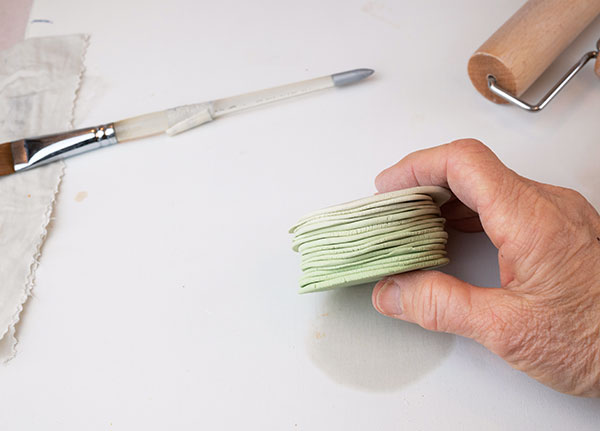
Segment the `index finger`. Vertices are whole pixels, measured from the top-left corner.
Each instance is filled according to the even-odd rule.
[[[393,166],[380,173],[374,181],[379,192],[384,192],[423,185],[436,185],[449,188],[459,200],[472,210],[479,214],[482,225],[496,246],[499,247],[503,241],[503,223],[492,223],[503,218],[508,218],[513,209],[511,203],[514,203],[514,189],[519,183],[517,175],[505,166],[487,146],[474,139],[463,139],[447,144],[411,153]]]

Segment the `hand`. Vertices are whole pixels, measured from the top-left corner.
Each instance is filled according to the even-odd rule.
[[[600,216],[582,195],[572,190],[540,183],[522,177],[509,169],[483,144],[474,140],[462,140],[410,154],[395,165],[379,174],[375,182],[380,193],[424,184],[449,187],[457,197],[441,208],[450,226],[466,231],[484,230],[498,250],[501,289],[477,287],[438,271],[420,271],[392,276],[380,281],[375,287],[372,298],[375,308],[385,315],[416,323],[429,330],[449,332],[474,339],[505,359],[510,365],[558,391],[581,396],[600,397]]]

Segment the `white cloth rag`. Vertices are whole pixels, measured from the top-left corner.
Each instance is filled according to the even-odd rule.
[[[87,35],[71,35],[66,36],[29,39],[7,50],[0,53],[0,143],[28,137],[72,129],[73,110],[84,68],[84,57],[87,46]],[[64,164],[59,162],[16,174],[0,177],[0,362],[5,362],[15,356],[16,350],[15,326],[18,322],[20,314],[34,284],[35,273],[64,168]]]

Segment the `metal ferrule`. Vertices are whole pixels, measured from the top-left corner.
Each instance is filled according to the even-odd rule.
[[[114,125],[112,124],[103,125],[92,128],[81,129],[57,134],[25,139],[13,142],[11,144],[15,172],[20,171],[45,164],[50,162],[117,143],[117,138],[115,134]]]

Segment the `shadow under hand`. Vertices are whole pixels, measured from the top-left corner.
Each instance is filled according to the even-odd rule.
[[[426,331],[417,325],[382,316],[371,305],[372,284],[354,287],[343,288],[322,294],[327,296],[315,321],[308,338],[308,353],[313,362],[336,382],[357,388],[371,391],[386,392],[395,390],[419,379],[430,371],[436,368],[451,351],[455,337],[449,334]]]

